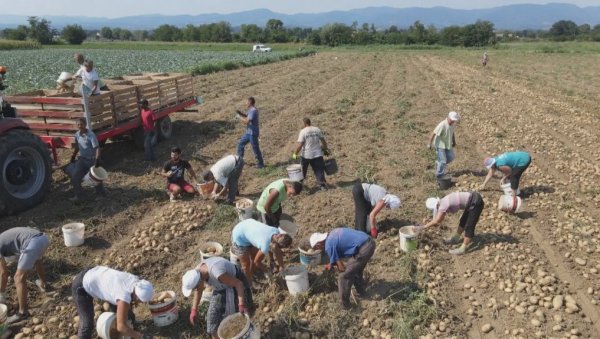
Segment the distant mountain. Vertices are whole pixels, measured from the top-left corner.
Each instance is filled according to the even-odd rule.
[[[417,7],[409,8],[373,7],[344,11],[308,14],[286,14],[276,13],[266,9],[260,9],[228,14],[174,15],[170,16],[157,14],[153,15],[143,15],[115,18],[52,16],[43,16],[52,23],[52,27],[59,29],[68,24],[78,24],[87,29],[97,29],[104,26],[134,29],[152,29],[165,23],[182,27],[188,24],[196,25],[222,21],[229,22],[234,28],[244,24],[256,24],[263,27],[269,19],[280,19],[286,27],[320,27],[326,24],[336,22],[350,25],[354,22],[373,24],[378,28],[386,28],[392,25],[402,28],[406,28],[418,20],[425,25],[433,25],[440,28],[452,25],[463,25],[472,23],[478,20],[492,21],[497,29],[547,29],[555,22],[561,20],[571,20],[579,24],[587,23],[593,26],[600,23],[600,6],[586,7],[582,8],[575,5],[556,3],[542,5],[524,4],[503,6],[485,9],[461,10],[444,7],[422,8]],[[11,27],[26,23],[27,16],[0,15],[0,28]]]

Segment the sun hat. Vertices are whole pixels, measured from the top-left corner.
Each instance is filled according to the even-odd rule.
[[[149,302],[152,298],[154,294],[154,289],[152,285],[149,281],[145,280],[139,280],[134,283],[134,291],[136,295],[141,302],[145,303]]]
[[[450,120],[455,121],[455,122],[460,120],[460,116],[457,112],[453,111],[451,112],[449,112],[448,117]]]
[[[327,237],[328,233],[313,233],[310,237],[310,239],[309,239],[311,247],[314,248],[317,243],[324,241]]]
[[[398,196],[390,194],[386,194],[383,199],[386,204],[387,205],[388,205],[390,209],[396,209],[400,207],[401,203],[400,199]]]
[[[199,282],[201,277],[200,272],[194,269],[190,270],[189,270],[183,275],[182,280],[182,293],[185,297],[189,297],[194,288],[195,289]]]
[[[488,169],[489,169],[496,163],[496,159],[492,157],[488,157],[484,159],[484,166]]]
[[[440,198],[436,197],[431,197],[426,200],[426,205],[427,209],[432,210],[433,214],[433,216],[434,218],[437,213],[437,209]]]

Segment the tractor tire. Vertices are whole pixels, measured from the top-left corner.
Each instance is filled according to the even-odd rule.
[[[0,194],[0,215],[11,215],[26,210],[40,203],[49,189],[51,184],[52,168],[50,154],[47,146],[36,136],[27,130],[13,129],[0,135],[0,173],[1,177]]]
[[[167,140],[171,138],[173,134],[173,128],[171,120],[169,116],[164,117],[159,120],[158,121],[156,130],[157,130],[158,141],[160,141]]]

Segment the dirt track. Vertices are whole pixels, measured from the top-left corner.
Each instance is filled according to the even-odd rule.
[[[52,192],[43,204],[21,215],[0,220],[1,229],[24,225],[38,227],[53,235],[47,267],[54,292],[44,297],[32,292],[33,313],[45,323],[48,338],[73,335],[74,306],[69,300],[71,278],[83,267],[103,263],[131,271],[153,281],[160,289],[180,290],[180,275],[198,260],[198,247],[202,241],[214,240],[229,246],[229,230],[233,226],[231,209],[196,199],[169,204],[161,178],[151,172],[167,159],[170,144],[180,145],[198,173],[225,154],[232,153],[243,130],[232,116],[248,96],[255,95],[261,115],[261,146],[267,164],[274,167],[258,171],[249,145],[240,190],[243,196],[257,197],[265,184],[285,174],[284,168],[305,115],[323,130],[340,168],[339,174],[327,179],[333,188],[326,192],[317,191],[313,173],[309,174],[306,191],[284,204],[284,213],[290,214],[301,227],[299,237],[353,222],[353,206],[348,185],[359,176],[370,176],[403,199],[400,210],[383,212],[376,256],[367,268],[372,299],[360,302],[350,314],[338,310],[334,283],[319,277],[320,268],[310,275],[315,290],[309,300],[291,300],[281,282],[261,282],[255,298],[259,303],[255,321],[265,330],[264,337],[281,338],[296,332],[310,332],[315,337],[397,337],[399,316],[392,304],[405,302],[403,290],[426,291],[439,310],[435,321],[420,324],[414,333],[442,337],[471,338],[592,337],[600,331],[598,304],[599,233],[596,227],[600,197],[596,183],[600,174],[597,132],[600,126],[591,96],[564,96],[564,85],[549,82],[555,75],[546,67],[535,77],[547,87],[508,67],[511,59],[499,58],[497,68],[492,55],[491,67],[482,70],[470,52],[446,54],[442,52],[403,52],[359,53],[331,53],[197,78],[197,91],[206,101],[196,110],[174,114],[175,138],[158,146],[159,163],[149,167],[141,162],[142,154],[126,141],[107,145],[104,157],[111,175],[110,199],[99,203],[89,201],[80,205],[69,204],[69,183],[63,173],[55,172]],[[399,227],[420,222],[427,214],[423,203],[428,196],[444,194],[435,190],[433,174],[433,153],[424,149],[428,133],[451,110],[459,111],[463,118],[457,129],[457,158],[450,168],[459,189],[476,189],[483,180],[482,159],[487,155],[520,148],[531,152],[534,161],[523,180],[526,209],[513,217],[494,209],[500,193],[495,179],[483,193],[487,205],[477,228],[477,248],[463,257],[451,257],[441,240],[457,222],[458,216],[446,220],[446,227],[422,236],[417,254],[418,268],[408,280],[405,256],[397,252]],[[137,311],[143,328],[162,337],[201,337],[203,329],[187,326],[188,302],[184,302],[178,324],[162,329],[154,328],[146,310]],[[79,248],[64,248],[59,225],[78,220],[87,225],[86,246]],[[571,295],[579,308],[568,314],[564,305],[555,311],[552,304],[554,295]],[[577,77],[576,70],[560,67],[569,60],[559,56],[550,63],[570,81]],[[136,243],[144,230],[158,245]],[[487,335],[480,328],[489,323],[494,327]],[[287,258],[297,262],[295,250]],[[8,290],[14,301],[14,286]]]

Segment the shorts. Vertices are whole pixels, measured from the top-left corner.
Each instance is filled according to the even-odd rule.
[[[232,242],[232,245],[231,252],[235,255],[239,257],[239,256],[243,256],[249,251],[252,246],[242,246],[238,245],[234,242]]]
[[[187,191],[191,188],[193,190],[195,190],[193,186],[186,181],[182,179],[180,179],[174,182],[167,182],[167,189],[171,192],[172,192],[178,187],[179,187],[185,191]]]
[[[50,243],[48,236],[43,233],[39,233],[41,234],[30,239],[26,247],[22,251],[18,261],[17,268],[19,270],[23,270],[27,271],[32,269],[37,261],[42,258],[43,255],[48,247]]]

